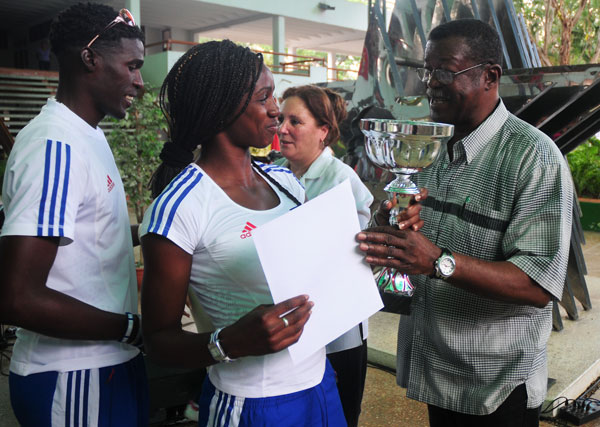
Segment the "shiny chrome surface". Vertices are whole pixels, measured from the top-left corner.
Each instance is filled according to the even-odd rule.
[[[403,120],[362,119],[359,127],[365,135],[365,150],[369,159],[378,167],[392,171],[396,174],[409,175],[413,174],[432,164],[439,154],[442,144],[452,137],[454,126],[449,124]]]

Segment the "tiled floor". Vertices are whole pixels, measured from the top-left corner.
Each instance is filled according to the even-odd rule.
[[[362,407],[362,411],[359,423],[359,427],[425,427],[429,425],[426,405],[422,403],[406,398],[405,390],[396,385],[394,374],[369,366],[367,373],[366,387]],[[551,427],[554,423],[540,421],[540,427]],[[591,424],[587,427],[599,427]]]
[[[586,232],[584,233],[586,244],[582,246],[583,251],[586,262],[587,272],[589,276],[600,277],[600,232]]]

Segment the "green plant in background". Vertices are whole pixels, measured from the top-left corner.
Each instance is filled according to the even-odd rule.
[[[579,145],[577,148],[567,155],[568,160],[578,197],[600,198],[600,140],[592,136],[589,140]]]
[[[134,213],[139,224],[142,220],[145,210],[152,201],[151,193],[148,186],[152,174],[161,162],[159,157],[164,141],[167,129],[165,120],[159,105],[156,92],[146,87],[145,93],[134,101],[132,105],[127,111],[126,119],[114,120],[113,129],[107,138],[112,150],[123,181],[125,191],[128,197],[128,206]]]

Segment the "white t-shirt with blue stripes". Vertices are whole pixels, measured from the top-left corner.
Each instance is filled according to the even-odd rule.
[[[41,111],[18,135],[6,166],[2,194],[6,217],[1,235],[60,237],[60,245],[46,285],[51,288],[103,310],[118,313],[137,312],[137,289],[129,219],[122,182],[111,151],[101,129],[92,127],[65,106],[50,98]],[[12,372],[21,375],[50,371],[67,371],[102,367],[123,363],[140,353],[136,348],[116,341],[90,341],[57,339],[19,328],[10,366]]]
[[[148,209],[140,229],[140,236],[149,233],[162,235],[193,256],[190,287],[216,328],[230,325],[260,304],[272,304],[273,302],[252,238],[252,230],[284,214],[296,206],[284,193],[269,183],[280,199],[279,205],[272,209],[260,211],[249,209],[235,203],[197,164],[190,164],[177,176]],[[253,398],[281,395],[303,390],[319,384],[324,374],[325,362],[325,348],[297,365],[293,365],[287,350],[265,356],[241,358],[232,363],[212,365],[208,370],[211,381],[217,389],[236,396]],[[278,166],[262,165],[260,166],[301,202],[305,199],[303,187],[288,169]]]

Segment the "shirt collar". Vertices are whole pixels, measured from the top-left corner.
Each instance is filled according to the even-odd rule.
[[[470,163],[484,147],[488,144],[490,140],[500,129],[504,124],[508,117],[509,113],[502,101],[500,100],[495,110],[472,132],[461,140],[460,142],[464,148],[467,163]]]
[[[298,178],[303,185],[306,179],[315,179],[320,177],[328,167],[330,163],[332,156],[331,150],[326,147],[317,158],[313,162],[309,167],[305,174],[302,177]],[[277,164],[288,168],[290,167],[288,159],[283,158],[283,161],[276,161]]]
[[[99,126],[95,127],[90,126],[83,118],[78,115],[68,107],[64,104],[58,101],[53,97],[47,99],[47,103],[45,107],[50,111],[52,111],[61,116],[65,118],[72,126],[77,127],[80,131],[90,135],[96,135],[100,133],[104,134],[103,133]]]
[[[328,167],[332,156],[331,150],[326,147],[317,158],[313,162],[303,176],[304,179],[315,179],[320,177]]]

